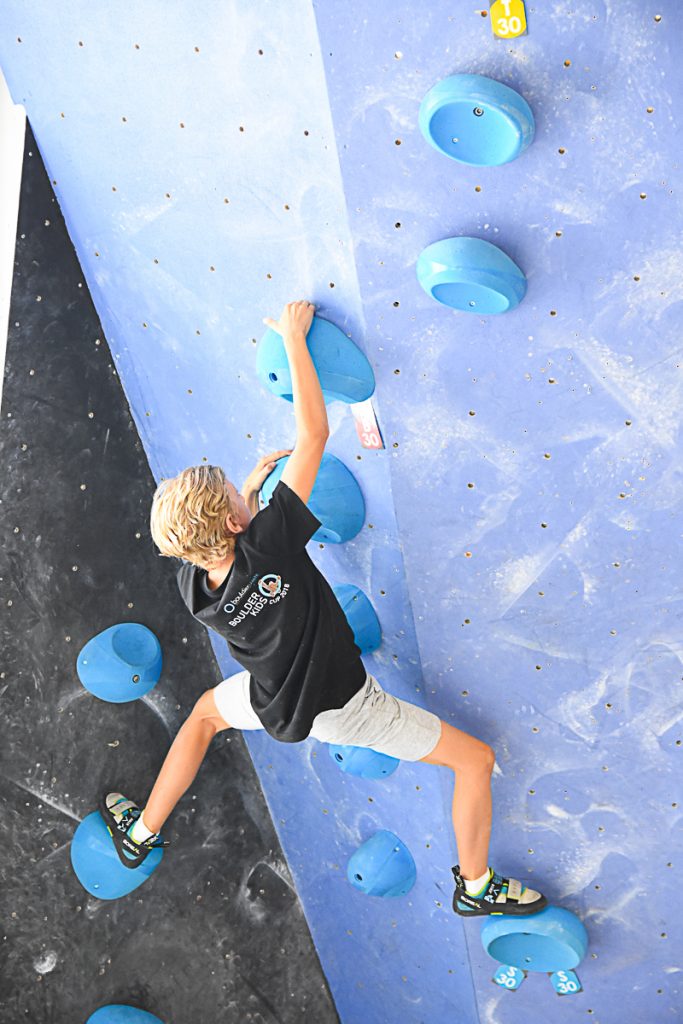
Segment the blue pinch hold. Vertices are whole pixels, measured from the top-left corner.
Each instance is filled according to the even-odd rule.
[[[88,1019],[86,1024],[164,1024],[157,1016],[141,1009],[123,1004],[111,1004],[98,1008]]]
[[[425,292],[437,301],[452,308],[481,315],[502,314],[517,307],[526,293],[527,284],[525,275],[509,256],[494,244],[479,238],[460,236],[438,241],[426,247],[419,255],[416,268],[418,280]]]
[[[424,137],[434,148],[461,163],[477,166],[497,166],[507,163],[519,156],[532,142],[535,132],[535,124],[532,111],[526,100],[511,87],[485,76],[473,74],[456,74],[437,82],[424,97],[419,112],[419,124]]]
[[[410,852],[400,839],[390,831],[380,830],[360,847],[351,857],[347,867],[347,877],[351,884],[366,895],[387,898],[393,898],[406,895],[412,888],[416,880],[417,875],[415,863]]]
[[[110,835],[99,811],[94,811],[81,821],[76,830],[70,848],[71,863],[78,880],[86,891],[101,900],[115,900],[135,890],[147,880],[160,863],[163,855],[163,848],[153,849],[137,868],[130,869],[121,864]]]
[[[159,680],[162,668],[162,655],[160,643],[154,633],[145,626],[137,623],[125,623],[110,627],[90,639],[81,650],[77,659],[77,674],[84,687],[100,699],[110,702],[121,703],[135,700],[150,691]]]
[[[354,476],[339,459],[328,453],[324,453],[312,492],[307,503],[310,510],[322,524],[311,539],[323,542],[342,543],[352,539],[362,528],[365,518],[365,502],[360,488]],[[279,460],[275,468],[264,481],[260,494],[264,506],[270,502],[274,490],[281,477],[289,458],[289,455]]]
[[[375,609],[368,598],[361,589],[351,584],[342,584],[331,587],[345,614],[354,635],[354,639],[362,654],[370,653],[381,646],[382,637],[380,624]]]
[[[374,393],[375,387],[374,373],[367,358],[354,342],[337,326],[326,320],[314,316],[312,323],[307,335],[307,345],[317,372],[326,403],[337,400],[347,403],[363,402]],[[293,398],[292,379],[287,355],[282,337],[276,330],[268,329],[262,338],[257,350],[257,373],[264,386],[274,394],[291,402]]]
[[[586,928],[577,916],[567,909],[549,905],[537,913],[517,916],[507,915],[486,918],[481,931],[481,938],[484,949],[492,958],[502,963],[527,971],[553,973],[562,970],[572,970],[583,960],[588,947],[588,934]]]
[[[329,745],[329,755],[343,772],[366,779],[374,779],[388,777],[399,767],[400,760],[371,749],[349,745]]]

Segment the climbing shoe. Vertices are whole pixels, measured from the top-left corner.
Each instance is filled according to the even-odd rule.
[[[168,846],[168,841],[161,840],[159,836],[154,834],[142,842],[136,842],[130,837],[129,832],[141,814],[139,807],[120,793],[110,792],[102,796],[99,806],[99,810],[114,844],[119,859],[125,867],[133,869],[139,867],[153,849]]]
[[[468,893],[466,884],[460,873],[460,868],[457,864],[452,870],[455,880],[455,891],[453,899],[453,909],[459,916],[518,915],[528,915],[536,913],[547,906],[547,900],[542,894],[526,888],[516,879],[503,878],[489,868],[489,880],[477,894]]]

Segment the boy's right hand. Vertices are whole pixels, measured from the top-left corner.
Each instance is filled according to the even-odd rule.
[[[284,337],[299,333],[306,336],[310,328],[315,310],[315,306],[308,301],[302,300],[285,305],[279,321],[275,321],[271,318],[263,318],[263,322],[269,327]]]

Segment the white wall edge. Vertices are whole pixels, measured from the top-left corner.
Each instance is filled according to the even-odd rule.
[[[0,68],[0,401],[2,397],[11,296],[21,183],[26,120],[26,113],[23,106],[14,104],[3,74]]]

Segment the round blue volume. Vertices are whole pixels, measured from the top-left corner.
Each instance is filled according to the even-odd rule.
[[[90,639],[81,650],[77,660],[77,674],[84,687],[102,700],[117,703],[132,701],[149,692],[159,680],[162,668],[162,655],[160,643],[154,633],[142,624],[126,623],[110,627]]]
[[[311,539],[323,542],[342,543],[351,539],[361,530],[365,519],[365,505],[362,493],[354,476],[340,460],[325,452],[307,505],[322,524]],[[275,468],[265,480],[260,493],[262,504],[268,504],[289,460],[288,456],[279,460]]]
[[[318,376],[326,404],[336,399],[346,403],[360,402],[370,397],[376,388],[373,371],[365,355],[342,330],[330,322],[314,316],[307,337],[307,345]],[[262,338],[257,350],[257,373],[264,386],[274,394],[293,402],[292,379],[287,355],[281,334],[269,328]]]
[[[423,99],[419,114],[419,125],[424,136],[433,147],[459,162],[476,166],[495,166],[507,163],[519,156],[530,144],[534,137],[535,127],[533,114],[527,101],[512,88],[485,76],[473,74],[455,74],[436,83]]]
[[[481,938],[484,949],[491,957],[500,962],[527,971],[551,973],[561,970],[571,970],[579,964],[585,955],[588,947],[588,934],[586,928],[577,916],[565,908],[550,905],[535,914],[515,916],[510,915],[486,918],[481,931]]]
[[[425,292],[442,304],[461,311],[483,315],[504,313],[517,307],[526,293],[527,283],[523,272],[506,253],[492,243],[481,239],[468,237],[456,237],[441,240],[426,247],[418,257],[416,268],[418,280]]]

